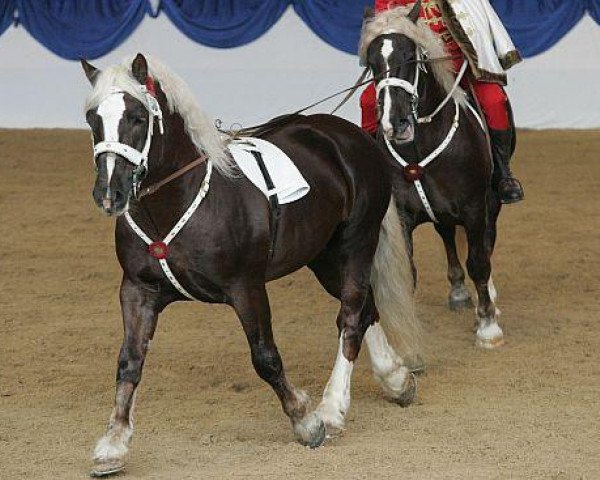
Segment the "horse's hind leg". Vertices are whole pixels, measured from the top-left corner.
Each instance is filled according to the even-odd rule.
[[[355,361],[359,351],[363,336],[372,319],[362,314],[369,286],[370,261],[360,266],[356,265],[353,260],[353,265],[348,265],[343,269],[340,293],[341,306],[338,314],[337,321],[339,336],[339,344],[335,364],[328,382],[324,390],[322,401],[317,408],[317,412],[325,423],[329,435],[338,434],[344,427],[344,419],[350,405],[350,389],[351,377]],[[359,261],[355,263],[363,263]]]
[[[457,254],[455,237],[456,229],[455,225],[449,226],[436,223],[434,225],[435,229],[443,240],[447,258],[448,268],[447,277],[451,285],[451,289],[448,298],[448,302],[450,310],[457,311],[473,307],[473,303],[469,292],[464,282],[465,278],[465,274]]]
[[[352,239],[349,228],[345,233],[346,242],[340,247],[337,255],[333,253],[310,265],[321,282],[330,293],[340,299],[341,306],[337,319],[339,335],[339,345],[335,364],[330,378],[325,388],[322,400],[317,410],[326,425],[329,434],[336,434],[344,428],[344,419],[350,404],[350,384],[354,363],[358,355],[363,338],[371,325],[377,321],[378,316],[370,286],[371,271],[376,240],[364,238],[368,228],[354,230],[356,233]],[[400,403],[409,404],[414,397],[414,381],[401,360],[392,366],[395,375],[387,376],[393,372],[387,371],[381,376],[394,382],[393,395]],[[340,275],[335,274],[336,269],[332,267],[334,263],[332,259],[340,259],[336,266]]]
[[[485,348],[494,348],[504,344],[503,333],[497,322],[497,310],[494,302],[490,294],[489,282],[491,273],[491,252],[487,228],[487,222],[483,219],[479,218],[471,221],[465,225],[469,248],[467,267],[469,274],[474,283],[478,297],[478,304],[476,310],[478,321],[476,336],[476,345]]]
[[[137,387],[141,379],[142,370],[150,340],[154,333],[157,321],[158,311],[156,294],[143,289],[124,277],[121,287],[120,295],[124,326],[124,337],[118,360],[117,381],[115,403],[106,432],[96,445],[94,452],[94,459],[95,465],[91,472],[91,476],[103,476],[118,472],[124,468],[124,459],[128,450],[128,445],[133,432],[133,411]]]
[[[408,405],[415,397],[415,385],[403,360],[390,345],[383,329],[378,321],[379,316],[374,301],[372,290],[369,289],[361,314],[360,324],[368,327],[364,335],[364,340],[367,346],[375,379],[383,389],[394,401],[403,406]],[[345,415],[349,407],[350,401],[350,391],[343,382],[336,385],[334,381],[330,381],[324,391],[324,397],[319,409],[323,415],[330,434],[342,429]],[[339,272],[340,265],[336,263],[337,256],[331,252],[325,252],[313,262],[310,266],[324,288],[335,298],[341,299],[341,276]],[[337,375],[332,374],[332,379],[344,378],[340,373],[345,362],[340,350],[336,359]]]
[[[308,413],[309,399],[307,394],[295,388],[286,378],[282,361],[273,338],[271,323],[271,314],[267,294],[264,285],[257,285],[252,281],[247,284],[234,290],[231,294],[233,305],[241,322],[250,347],[252,362],[257,374],[273,388],[281,403],[284,411],[291,421],[295,435],[300,443],[314,448],[320,446],[325,439],[326,433],[324,424],[316,412]]]
[[[410,371],[424,371],[424,366],[421,360],[420,367],[411,369],[395,351],[389,343],[386,334],[378,321],[374,321],[378,315],[371,292],[364,307],[363,313],[372,318],[372,323],[365,333],[364,337],[373,370],[374,378],[388,396],[402,407],[408,406],[413,401],[416,394],[416,385]]]

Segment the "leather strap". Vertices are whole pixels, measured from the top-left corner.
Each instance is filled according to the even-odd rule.
[[[178,178],[197,166],[207,161],[207,157],[205,154],[201,154],[198,158],[168,176],[162,180],[147,187],[142,189],[138,196],[138,200],[147,195],[153,194],[165,185]]]
[[[278,230],[280,211],[280,206],[276,192],[274,194],[275,186],[263,160],[262,155],[258,150],[248,150],[254,157],[265,181],[266,186],[270,192],[268,197],[270,205],[271,215],[271,244],[269,254],[269,258],[272,258],[274,254]]]

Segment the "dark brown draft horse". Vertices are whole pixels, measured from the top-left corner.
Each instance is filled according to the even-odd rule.
[[[492,160],[483,124],[475,108],[470,105],[449,60],[439,61],[447,56],[441,39],[424,24],[417,21],[421,2],[417,2],[410,12],[403,8],[396,8],[373,16],[372,12],[366,12],[361,39],[361,59],[371,70],[375,79],[378,102],[379,122],[378,140],[396,166],[393,193],[405,227],[412,259],[412,232],[421,223],[432,221],[446,248],[448,264],[448,278],[451,284],[449,304],[453,310],[473,305],[464,282],[465,275],[456,251],[455,234],[456,226],[464,226],[468,243],[467,269],[478,294],[476,345],[491,349],[503,343],[503,333],[497,322],[496,293],[491,276],[491,259],[496,237],[496,222],[502,205],[492,183]],[[458,77],[465,72],[466,63]]]
[[[314,447],[321,445],[327,434],[341,429],[350,401],[350,375],[364,335],[375,373],[386,392],[402,406],[412,402],[415,392],[414,379],[389,344],[378,319],[390,332],[410,340],[417,327],[413,309],[413,279],[402,228],[392,199],[388,160],[372,140],[349,122],[328,115],[299,116],[261,136],[288,153],[311,187],[310,193],[296,202],[281,205],[276,238],[271,238],[274,228],[269,203],[264,195],[236,170],[236,165],[227,153],[225,140],[197,106],[186,84],[165,66],[138,53],[134,60],[101,71],[82,61],[93,89],[86,103],[87,119],[93,133],[97,177],[93,192],[94,201],[106,214],[116,216],[116,252],[123,271],[120,295],[125,333],[118,361],[115,405],[106,432],[95,447],[93,475],[106,475],[122,470],[133,428],[131,416],[148,346],[156,328],[158,315],[171,302],[189,299],[232,305],[238,315],[249,344],[252,361],[258,375],[274,389],[300,443]],[[270,308],[264,283],[308,265],[326,290],[341,301],[338,317],[339,349],[335,365],[319,406],[310,412],[308,396],[289,382],[273,338]]]

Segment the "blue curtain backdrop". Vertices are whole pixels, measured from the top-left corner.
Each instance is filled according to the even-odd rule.
[[[16,0],[19,23],[39,42],[56,54],[66,59],[95,58],[106,54],[123,42],[136,28],[149,10],[149,3],[144,0]]]
[[[162,0],[162,9],[177,28],[194,41],[211,47],[224,48],[237,47],[251,42],[266,33],[282,16],[289,2],[285,0]]]
[[[331,46],[351,54],[356,52],[364,8],[373,4],[373,0],[161,0],[158,12],[166,14],[179,30],[193,40],[204,45],[220,48],[230,48],[247,44],[264,34],[276,23],[290,5],[312,31]],[[34,38],[54,53],[66,59],[93,58],[105,55],[126,39],[146,16],[157,14],[149,0],[0,0],[0,35],[10,26],[16,11],[20,23]],[[587,12],[596,22],[600,24],[600,0],[490,0],[509,31],[516,45],[525,57],[534,56],[549,49],[574,27]]]
[[[358,45],[364,10],[368,6],[373,6],[374,0],[295,0],[293,4],[296,12],[312,31],[328,44],[347,53],[356,54]]]
[[[13,18],[16,4],[14,0],[9,0],[5,1],[0,1],[0,35],[10,26],[13,21]]]

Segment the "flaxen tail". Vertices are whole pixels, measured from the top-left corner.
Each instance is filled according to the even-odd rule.
[[[380,316],[380,322],[386,333],[391,343],[402,357],[418,357],[421,352],[421,328],[415,313],[414,296],[414,284],[412,268],[408,253],[405,234],[396,207],[392,198],[382,223],[379,239],[372,267],[371,281],[376,305]]]

